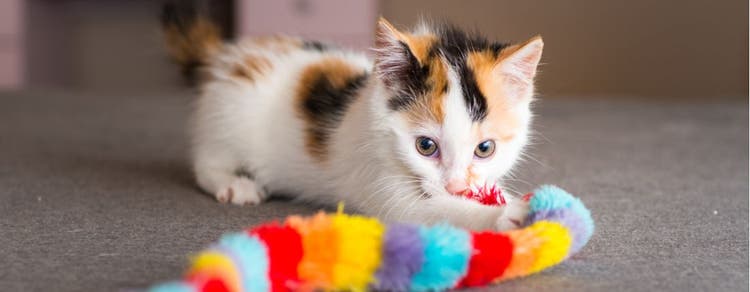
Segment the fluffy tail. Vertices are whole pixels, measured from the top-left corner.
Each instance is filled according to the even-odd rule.
[[[167,51],[171,57],[181,68],[183,75],[187,78],[190,83],[194,83],[196,76],[196,69],[206,64],[208,58],[222,46],[222,39],[219,27],[207,17],[198,13],[194,7],[187,5],[178,5],[174,3],[167,3],[162,9],[161,19]]]

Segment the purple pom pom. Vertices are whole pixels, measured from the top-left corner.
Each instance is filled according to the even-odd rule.
[[[377,279],[377,283],[373,284],[373,289],[381,291],[408,291],[410,286],[412,276],[418,272],[421,268],[424,260],[424,255],[423,244],[420,237],[418,227],[404,224],[390,224],[385,234],[382,259],[381,265],[376,275]]]

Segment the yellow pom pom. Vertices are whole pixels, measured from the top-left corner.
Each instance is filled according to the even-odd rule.
[[[192,268],[188,271],[188,276],[197,275],[220,278],[231,291],[241,291],[240,275],[232,262],[232,260],[225,255],[215,251],[206,251],[194,258]]]
[[[540,221],[533,224],[529,227],[543,242],[536,251],[536,258],[528,273],[529,274],[535,273],[544,269],[562,262],[568,254],[572,242],[572,238],[568,230],[560,223],[549,221]]]
[[[333,276],[333,282],[335,287],[341,290],[364,291],[374,278],[373,276],[380,264],[381,258],[381,249],[382,239],[385,227],[380,222],[375,219],[359,216],[351,216],[340,213],[333,216],[333,224],[337,230],[339,251],[336,264],[334,265]]]

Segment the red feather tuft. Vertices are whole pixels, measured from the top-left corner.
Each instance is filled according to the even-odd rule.
[[[505,205],[506,201],[504,197],[500,188],[494,185],[490,186],[486,186],[482,187],[475,191],[470,190],[464,193],[463,196],[470,199],[477,201],[485,205]]]

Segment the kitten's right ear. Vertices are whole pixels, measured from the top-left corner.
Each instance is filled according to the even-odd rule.
[[[408,45],[408,36],[398,30],[386,20],[381,17],[378,21],[376,32],[374,52],[375,52],[375,68],[376,72],[387,86],[393,89],[398,89],[398,83],[399,79],[404,78],[404,74],[415,68],[419,68],[419,62],[410,49]]]
[[[544,44],[541,36],[536,36],[523,43],[509,47],[502,51],[499,57],[500,61],[496,66],[495,70],[497,74],[504,76],[505,87],[513,98],[523,100],[530,100],[534,88],[533,83],[542,54]]]

